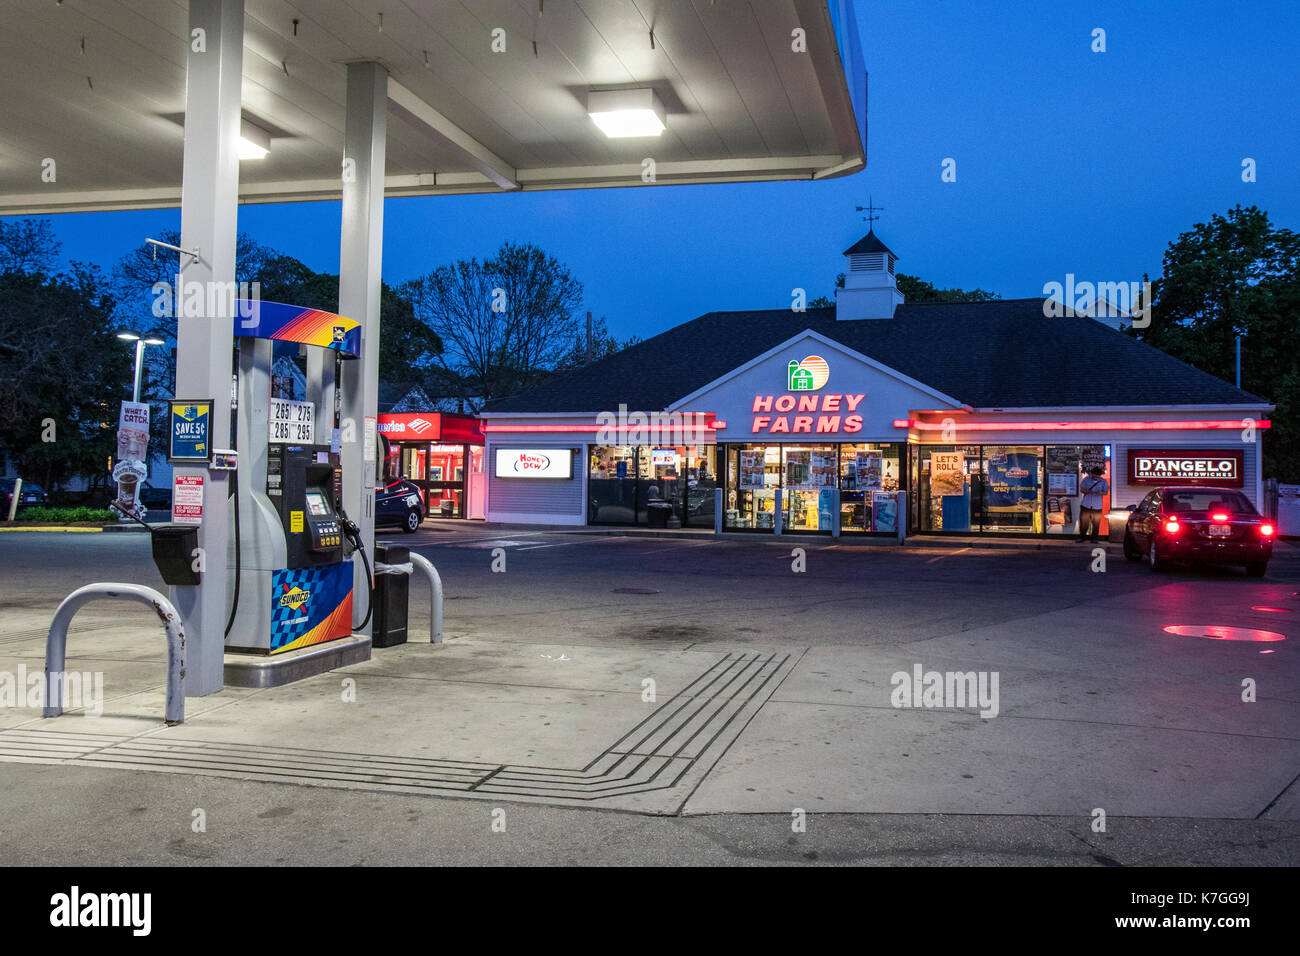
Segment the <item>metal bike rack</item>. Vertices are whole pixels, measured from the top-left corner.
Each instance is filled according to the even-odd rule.
[[[413,566],[421,569],[429,579],[431,590],[431,619],[430,642],[439,644],[443,642],[442,632],[443,616],[443,587],[440,577],[433,564],[421,555],[412,551],[409,556]]]
[[[185,674],[185,631],[180,615],[170,601],[152,588],[128,583],[97,583],[81,587],[64,599],[55,612],[47,637],[45,677],[47,694],[44,717],[57,717],[62,713],[63,677],[65,671],[67,631],[72,618],[81,607],[93,600],[104,599],[132,600],[150,606],[157,615],[167,635],[168,647],[168,668],[165,713],[165,723],[170,726],[184,723],[183,679]]]

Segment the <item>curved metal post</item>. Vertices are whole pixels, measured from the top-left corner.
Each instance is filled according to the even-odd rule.
[[[95,583],[76,589],[59,605],[51,622],[47,638],[45,675],[46,689],[45,717],[58,717],[62,712],[62,694],[66,655],[67,629],[74,615],[83,606],[93,600],[104,599],[132,600],[150,606],[157,615],[166,633],[168,642],[168,668],[165,713],[165,720],[168,725],[181,724],[184,719],[184,700],[182,684],[185,673],[185,631],[180,615],[168,599],[152,588],[128,583]]]
[[[430,643],[442,643],[443,603],[443,588],[440,576],[431,562],[422,556],[413,551],[409,555],[412,565],[421,569],[429,579],[431,588],[431,620]]]

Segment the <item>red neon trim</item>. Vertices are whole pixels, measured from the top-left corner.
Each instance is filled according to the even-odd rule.
[[[912,426],[913,422],[909,419],[897,419],[892,422],[894,428],[908,428]]]
[[[969,422],[956,424],[958,431],[1044,431],[1097,430],[1173,430],[1242,429],[1241,420],[1193,420],[1189,421],[1108,421],[1086,422]],[[912,427],[925,431],[941,430],[945,427],[942,423],[922,422],[912,422]],[[1271,422],[1267,420],[1256,421],[1254,428],[1267,429],[1271,427]]]
[[[576,433],[595,432],[606,430],[602,425],[537,425],[511,426],[503,425],[499,427],[485,426],[483,431],[493,433]],[[625,428],[609,428],[608,431],[615,434],[634,432],[645,434],[654,434],[679,432],[686,433],[696,433],[704,437],[712,437],[712,427],[705,425],[683,425],[679,427],[670,425],[658,426],[629,426]]]

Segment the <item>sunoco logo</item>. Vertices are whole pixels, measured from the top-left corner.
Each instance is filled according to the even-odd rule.
[[[279,601],[279,606],[296,610],[299,609],[306,604],[310,597],[310,591],[296,586],[291,589],[287,584],[282,586],[285,592],[281,597]]]
[[[526,472],[545,471],[550,467],[550,460],[548,456],[536,454],[520,454],[514,462],[514,471],[528,473]]]

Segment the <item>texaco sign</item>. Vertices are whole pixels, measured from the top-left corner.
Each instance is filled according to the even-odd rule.
[[[1244,452],[1240,449],[1128,449],[1129,485],[1207,485],[1223,487],[1243,487]]]

